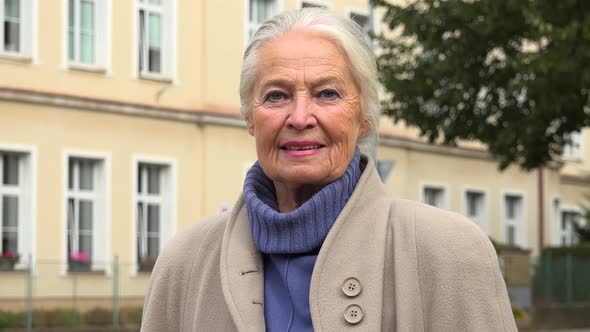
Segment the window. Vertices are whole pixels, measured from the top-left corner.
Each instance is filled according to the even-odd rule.
[[[302,1],[301,4],[301,8],[321,8],[328,9],[328,5],[322,1],[318,1],[318,0],[313,1],[307,0],[309,1]]]
[[[92,0],[69,0],[68,7],[68,58],[70,62],[77,62],[85,64],[95,64],[96,28],[96,17],[95,2]]]
[[[247,41],[250,41],[257,30],[264,21],[273,16],[278,12],[278,0],[248,0],[248,10],[247,37]]]
[[[19,185],[19,155],[14,153],[2,153],[0,156],[0,169],[2,176],[0,208],[2,219],[1,229],[2,243],[1,252],[4,253],[10,251],[14,253],[19,253],[18,246],[19,202],[21,194],[21,189]]]
[[[15,264],[17,268],[25,267],[27,261],[28,255],[33,253],[32,249],[33,243],[32,235],[33,231],[32,213],[33,207],[32,200],[32,180],[31,153],[18,151],[12,151],[0,150],[0,254],[5,254],[10,252],[20,257]]]
[[[173,0],[138,0],[138,67],[139,75],[143,77],[168,77],[172,76],[173,67],[173,60],[175,56],[174,39],[175,34],[173,30],[175,22],[173,14]]]
[[[142,161],[135,162],[137,167],[135,212],[136,218],[136,250],[138,266],[138,271],[151,271],[161,248],[164,246],[164,242],[170,238],[173,233],[175,217],[174,215],[173,180],[173,166],[169,163],[154,161]]]
[[[441,208],[447,208],[446,195],[446,190],[442,187],[430,187],[428,186],[423,188],[423,202],[430,205]]]
[[[582,215],[579,211],[571,210],[563,210],[561,214],[560,240],[560,245],[565,246],[571,246],[577,244],[578,242],[577,234],[575,228],[575,224],[581,226]]]
[[[0,53],[19,56],[30,56],[33,42],[33,30],[32,26],[33,20],[33,0],[0,0],[0,38],[1,46]]]
[[[67,169],[67,249],[68,271],[104,270],[108,266],[106,250],[106,237],[108,233],[106,215],[106,187],[105,160],[81,156],[70,156],[67,160],[68,164]]]
[[[504,240],[507,245],[514,246],[526,247],[526,225],[524,213],[524,200],[522,195],[512,194],[506,194],[504,197],[504,223],[505,227]]]
[[[568,159],[580,159],[584,156],[582,155],[583,143],[583,139],[582,141],[583,136],[581,132],[574,132],[570,134],[571,143],[564,145],[563,150],[563,158]]]
[[[471,190],[465,191],[465,213],[468,218],[472,220],[479,225],[482,229],[486,230],[487,226],[485,222],[485,213],[486,215],[485,206],[485,196],[484,192]]]

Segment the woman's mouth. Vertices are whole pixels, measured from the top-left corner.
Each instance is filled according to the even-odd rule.
[[[306,142],[302,141],[298,142],[292,141],[284,144],[280,146],[280,149],[284,151],[287,155],[295,157],[300,157],[312,155],[319,152],[321,148],[326,146],[317,142]]]

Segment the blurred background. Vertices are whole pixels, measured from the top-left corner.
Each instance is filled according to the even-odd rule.
[[[227,211],[239,196],[246,172],[256,159],[255,145],[240,116],[238,89],[242,52],[261,22],[282,11],[310,7],[322,7],[354,19],[367,33],[379,58],[383,114],[374,148],[380,176],[394,194],[464,214],[488,234],[495,245],[520,329],[590,328],[590,246],[587,199],[590,194],[590,142],[588,110],[590,23],[590,10],[584,1],[528,1],[482,0],[477,1],[257,0],[0,0],[0,326],[25,328],[93,325],[113,329],[137,330],[151,270],[159,252],[176,232],[203,217]]]

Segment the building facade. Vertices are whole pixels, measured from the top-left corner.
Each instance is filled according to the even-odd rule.
[[[369,19],[368,0],[118,0],[0,0],[0,175],[1,254],[18,254],[15,265],[0,273],[0,308],[22,308],[27,291],[26,274],[32,267],[35,277],[34,298],[39,306],[59,306],[72,298],[72,282],[77,296],[108,304],[115,272],[120,286],[120,295],[131,304],[141,304],[153,262],[171,236],[190,223],[229,208],[239,195],[246,170],[256,159],[255,144],[239,114],[239,73],[244,46],[263,20],[281,11],[306,7],[324,7],[350,17],[368,29]],[[538,252],[541,236],[545,245],[575,242],[569,220],[578,220],[584,195],[590,188],[584,177],[590,166],[586,147],[590,138],[585,132],[577,137],[578,145],[571,146],[564,165],[556,163],[538,172],[526,173],[512,167],[501,173],[480,144],[466,143],[454,148],[426,144],[412,129],[392,124],[390,119],[382,118],[378,158],[394,165],[385,182],[395,194],[466,214],[494,239]],[[113,267],[114,257],[118,258],[117,272]]]

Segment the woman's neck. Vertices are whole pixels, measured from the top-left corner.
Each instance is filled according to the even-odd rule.
[[[324,186],[320,185],[289,185],[275,181],[274,184],[279,212],[284,213],[291,212],[299,207],[308,200]]]

